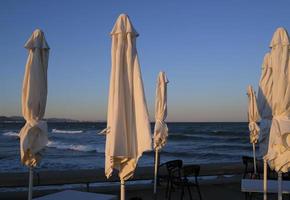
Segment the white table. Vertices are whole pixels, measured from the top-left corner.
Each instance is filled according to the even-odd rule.
[[[72,190],[66,190],[64,191],[55,193],[44,196],[37,198],[32,199],[35,200],[117,200],[117,196],[113,195],[101,194],[95,193],[83,192]]]

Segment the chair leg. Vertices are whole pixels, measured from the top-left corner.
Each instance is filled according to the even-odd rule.
[[[254,193],[249,193],[249,200],[252,200],[252,194]]]
[[[190,198],[190,200],[193,200],[190,188],[189,184],[187,187]]]
[[[198,191],[199,199],[202,200],[202,196],[200,190],[199,185],[196,185],[197,191]]]
[[[171,195],[173,187],[173,185],[174,184],[170,183],[169,192],[168,200],[171,200]]]
[[[184,194],[184,186],[182,186],[181,191],[182,189],[181,194],[181,200],[183,200]]]
[[[245,200],[252,200],[253,194],[254,193],[246,192],[245,193]]]
[[[245,192],[245,200],[248,200],[248,194],[249,193]]]
[[[166,191],[165,196],[166,200],[168,198],[169,186],[169,179],[167,179]]]

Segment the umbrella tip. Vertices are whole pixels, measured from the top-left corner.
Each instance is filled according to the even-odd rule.
[[[39,28],[36,28],[33,32],[33,37],[38,38],[39,37],[43,37],[44,36],[44,32]]]
[[[118,16],[121,17],[127,17],[129,16],[125,13],[122,13]]]
[[[158,81],[164,82],[165,83],[169,83],[169,81],[167,77],[165,72],[164,71],[160,71],[158,75]]]
[[[289,36],[287,30],[283,27],[278,27],[274,33],[270,44],[270,48],[271,48],[277,45],[289,45],[290,41],[289,43]]]
[[[36,28],[33,32],[35,34],[43,34],[43,32],[40,28]]]
[[[29,49],[36,48],[49,49],[49,47],[45,39],[44,33],[41,29],[37,28],[33,31],[33,32],[31,36],[28,40],[25,45],[25,48]]]
[[[248,85],[247,90],[247,95],[249,96],[252,90],[253,90],[252,85]]]
[[[111,35],[122,33],[132,33],[135,37],[140,36],[134,28],[129,17],[126,13],[121,13],[116,21],[115,25],[114,26],[112,32],[111,30]]]
[[[277,28],[276,31],[286,31],[286,29],[282,26],[281,26]]]
[[[125,21],[129,21],[130,24],[131,22],[129,15],[126,13],[121,13],[118,18],[117,21],[119,20],[123,21],[123,24]]]

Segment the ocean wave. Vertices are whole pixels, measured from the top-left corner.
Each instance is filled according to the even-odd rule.
[[[251,148],[250,144],[246,144],[244,145],[213,145],[210,147],[212,150],[224,152],[225,151],[237,151],[246,152],[251,150]]]
[[[198,133],[173,133],[169,134],[169,138],[175,140],[183,140],[189,138],[203,139],[207,140],[214,139],[230,140],[235,139],[241,139],[248,138],[248,134],[244,134],[240,132],[223,131],[224,132],[216,132]]]
[[[10,131],[8,132],[3,133],[4,136],[17,137],[19,137],[19,133]]]
[[[182,134],[170,134],[169,137],[170,140],[186,141],[191,138],[191,139],[206,140],[208,141],[213,140],[218,140],[216,139],[223,140],[241,140],[248,139],[248,136],[246,135],[237,135],[239,134],[225,135],[227,136],[220,134],[184,134],[180,133]]]
[[[216,160],[221,159],[222,159],[241,158],[243,155],[247,155],[248,152],[243,151],[240,153],[235,152],[237,151],[227,152],[217,152],[219,151],[211,152],[201,152],[203,151],[195,152],[176,152],[166,151],[162,150],[160,153],[162,158],[162,156],[180,158],[190,158],[199,160],[202,159]]]
[[[198,139],[204,138],[208,138],[208,137],[201,135],[189,134],[175,133],[173,134],[169,134],[169,139],[172,140],[170,139],[175,140],[185,140],[189,138],[200,138]]]
[[[212,130],[214,131],[210,131],[211,136],[212,135],[223,136],[242,136],[248,133],[246,132],[248,131],[234,130],[230,130],[232,131],[226,130]]]
[[[249,152],[244,152],[238,153],[233,151],[231,152],[227,151],[229,152],[204,152],[196,154],[196,157],[202,159],[202,158],[207,159],[224,159],[239,158],[241,159],[243,155],[245,155]]]
[[[195,154],[194,153],[186,152],[181,152],[175,151],[173,152],[169,151],[171,152],[163,150],[159,153],[162,155],[168,156],[181,157],[191,157]]]
[[[64,130],[52,129],[52,133],[63,133],[74,134],[83,133],[83,130]]]
[[[92,145],[88,145],[74,144],[69,144],[58,142],[53,141],[49,141],[47,145],[47,147],[59,149],[64,150],[69,150],[85,152],[92,152],[97,151],[96,147]]]

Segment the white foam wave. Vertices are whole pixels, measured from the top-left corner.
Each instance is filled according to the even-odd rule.
[[[105,153],[105,148],[103,147],[96,147],[96,151],[99,153]]]
[[[49,141],[47,145],[47,147],[55,148],[65,150],[70,150],[86,152],[96,151],[96,148],[94,146],[90,145],[71,144],[61,143],[62,142]]]
[[[64,130],[52,129],[52,133],[61,133],[76,134],[84,132],[81,130]]]
[[[3,133],[4,136],[17,137],[19,137],[19,133],[14,132],[10,131],[8,132]]]

